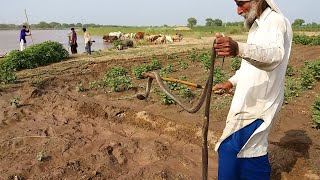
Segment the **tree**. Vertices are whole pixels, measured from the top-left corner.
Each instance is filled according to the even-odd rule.
[[[303,22],[304,23],[306,22],[302,19],[298,19],[294,20],[294,22],[292,24],[292,26],[302,26]]]
[[[216,19],[213,21],[213,25],[216,26],[222,26],[223,23],[222,20],[218,19]]]
[[[197,20],[194,18],[192,17],[187,19],[188,23],[187,26],[192,28],[194,26],[197,24]]]
[[[212,18],[208,18],[207,17],[205,26],[212,26],[214,22]]]

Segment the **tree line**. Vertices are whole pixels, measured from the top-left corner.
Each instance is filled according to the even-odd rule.
[[[216,19],[208,18],[204,21],[206,21],[205,26],[224,26],[222,25],[229,26],[242,26],[243,24],[243,22],[229,22],[223,23],[223,21],[219,19]],[[292,26],[297,27],[320,27],[320,22],[319,24],[315,22],[305,24],[305,20],[301,19],[296,19],[292,24]],[[191,17],[187,19],[187,25],[188,27],[192,27],[197,25],[197,19],[193,17]]]
[[[46,22],[42,21],[37,24],[31,24],[32,29],[65,29],[73,27],[75,28],[90,27],[122,27],[124,26],[110,25],[103,25],[91,23],[87,24],[77,23],[70,23],[72,24],[53,22],[48,23]],[[212,26],[243,26],[243,22],[224,22],[220,19],[206,18],[205,22],[206,20],[205,26],[209,27]],[[292,24],[293,27],[309,27],[320,28],[320,23],[316,23],[314,22],[305,24],[305,20],[301,19],[296,19]],[[0,30],[2,30],[21,29],[22,25],[10,24],[0,24]],[[193,17],[191,17],[187,19],[187,26],[189,27],[193,27],[197,25],[197,19]],[[167,27],[167,24],[163,26]]]

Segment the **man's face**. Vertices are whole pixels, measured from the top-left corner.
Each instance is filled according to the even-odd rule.
[[[238,7],[237,9],[237,13],[245,18],[244,24],[247,29],[251,29],[250,28],[254,22],[256,18],[256,16],[257,4],[255,0],[247,1],[241,1],[235,0],[236,3]]]

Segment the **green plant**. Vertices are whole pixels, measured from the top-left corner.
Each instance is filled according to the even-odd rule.
[[[10,65],[11,64],[5,61],[1,61],[0,64],[0,83],[6,83],[4,84],[11,83],[15,82],[17,78],[16,73],[16,69]]]
[[[206,70],[210,69],[211,61],[211,57],[208,53],[204,53],[200,55],[199,58],[203,66]]]
[[[305,62],[305,64],[302,70],[301,71],[301,85],[303,89],[310,89],[313,87],[315,80],[315,76],[314,78],[312,66],[309,62]]]
[[[285,81],[284,94],[284,103],[287,104],[288,104],[290,100],[294,97],[295,97],[299,96],[299,92],[300,93],[302,89],[301,87],[301,83],[295,79],[291,77],[286,77]]]
[[[151,62],[150,64],[149,62],[150,69],[153,70],[161,69],[162,68],[162,64],[161,63],[158,59],[154,58],[153,58]]]
[[[195,95],[190,89],[189,87],[188,89],[186,85],[185,87],[180,90],[179,93],[179,94],[181,97],[190,99],[194,97]]]
[[[132,85],[130,78],[127,75],[127,73],[125,69],[121,67],[114,67],[109,71],[107,72],[102,81],[103,86],[112,88],[111,89],[111,90],[116,92],[123,91],[128,89],[133,86]]]
[[[236,70],[240,69],[241,63],[241,58],[237,57],[232,57],[231,60],[231,69],[234,71],[238,71]]]
[[[184,70],[188,68],[188,63],[184,61],[182,61],[181,58],[178,62],[180,66],[180,68]]]
[[[89,83],[89,89],[97,89],[101,87],[101,82],[99,81],[93,81]]]
[[[161,76],[166,77],[167,74],[171,72],[174,72],[173,64],[172,63],[168,63],[170,64],[167,64],[167,66],[163,67],[160,71]]]
[[[164,93],[160,93],[161,100],[163,104],[168,105],[176,103],[175,102],[173,99]]]
[[[143,75],[142,75],[143,73],[148,71],[148,69],[147,65],[139,65],[141,66],[136,66],[132,67],[132,71],[134,76],[137,78],[135,79],[143,79]]]
[[[214,69],[214,79],[213,83],[216,84],[222,82],[226,80],[226,74],[222,72],[221,68],[217,67]]]
[[[19,96],[17,96],[15,97],[9,101],[9,103],[12,107],[17,108],[19,107],[20,103],[20,101],[21,97]]]
[[[193,62],[197,61],[198,54],[197,53],[195,48],[192,48],[190,52],[189,50],[189,57],[191,60]]]
[[[320,129],[320,96],[318,96],[314,102],[312,106],[312,115],[314,126],[312,127],[319,129]]]
[[[80,84],[76,86],[76,91],[79,92],[84,92],[88,90],[83,86],[83,85],[81,82]]]
[[[294,70],[292,66],[291,65],[287,65],[286,74],[286,76],[293,76],[294,74]]]

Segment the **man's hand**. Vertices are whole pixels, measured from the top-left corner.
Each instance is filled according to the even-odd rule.
[[[216,50],[218,56],[237,56],[239,54],[239,50],[238,43],[230,38],[230,37],[223,36],[222,34],[218,33],[216,33],[216,37],[214,45],[214,49]]]
[[[231,90],[233,87],[232,83],[230,81],[226,81],[226,82],[219,83],[214,86],[213,89],[215,94],[219,94],[221,95],[225,93],[229,94],[233,94],[232,90]]]

